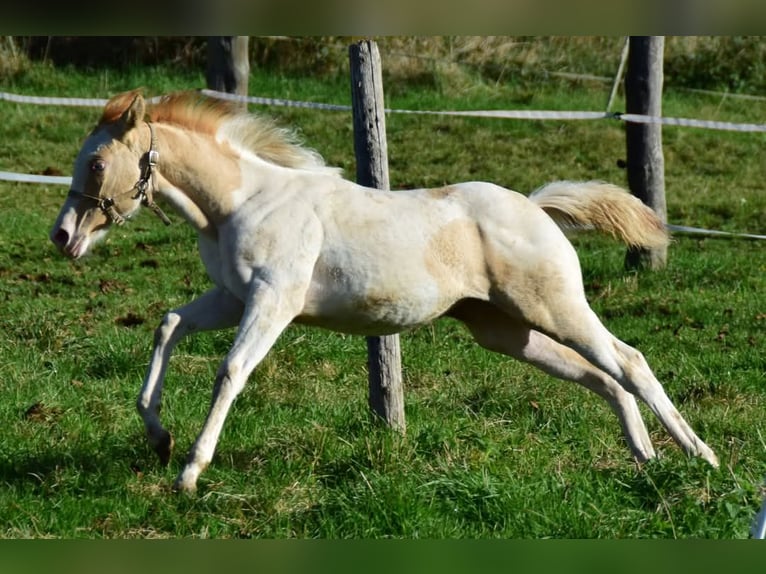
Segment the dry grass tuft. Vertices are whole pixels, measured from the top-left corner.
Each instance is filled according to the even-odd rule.
[[[16,42],[12,36],[0,36],[0,78],[12,76],[25,68],[28,63],[28,59],[24,51],[23,51],[16,46]]]

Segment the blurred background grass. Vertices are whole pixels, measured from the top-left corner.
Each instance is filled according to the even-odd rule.
[[[478,80],[491,83],[527,80],[535,81],[559,74],[579,74],[607,78],[615,76],[625,38],[619,36],[375,36],[382,55],[385,80],[430,85],[472,83]],[[204,69],[206,62],[206,37],[98,36],[3,36],[0,45],[0,77],[22,72],[30,61],[48,61],[57,66],[70,65],[87,69],[108,67],[116,69],[162,64],[195,70]],[[665,71],[667,86],[674,88],[705,89],[757,94],[766,92],[766,43],[760,36],[667,36],[665,48]],[[313,36],[307,37],[253,36],[249,43],[251,65],[268,71],[291,75],[311,74],[316,77],[348,76],[348,45],[361,37],[343,36]]]

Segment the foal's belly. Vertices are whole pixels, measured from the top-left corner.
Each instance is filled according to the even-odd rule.
[[[381,336],[399,333],[429,322],[430,321],[410,322],[398,321],[394,322],[381,318],[347,315],[320,316],[303,314],[294,319],[294,323],[322,328],[341,333],[354,335]]]
[[[394,289],[372,288],[363,292],[332,292],[320,287],[309,291],[303,311],[295,320],[296,323],[311,325],[349,334],[374,335],[386,335],[401,332],[428,323],[446,312],[455,303],[455,297],[441,293],[435,285],[427,283]]]

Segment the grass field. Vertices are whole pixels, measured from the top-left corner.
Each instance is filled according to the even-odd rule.
[[[168,468],[161,467],[146,444],[134,404],[148,362],[153,330],[166,310],[184,304],[208,288],[191,229],[178,223],[166,228],[147,212],[117,230],[84,261],[71,262],[58,255],[46,237],[66,193],[65,187],[0,182],[0,536],[10,538],[320,537],[325,538],[745,538],[760,504],[766,467],[765,405],[766,257],[760,242],[678,236],[671,246],[666,270],[636,274],[623,271],[624,248],[600,237],[575,237],[590,303],[614,334],[642,350],[679,410],[722,460],[718,470],[683,455],[649,412],[642,409],[661,458],[639,467],[632,462],[616,421],[604,402],[586,391],[476,347],[461,326],[446,320],[402,336],[408,432],[400,438],[374,422],[368,412],[364,339],[291,326],[259,368],[231,411],[211,467],[202,475],[196,497],[173,494],[168,490],[206,414],[215,370],[231,343],[232,331],[198,335],[179,344],[167,376],[163,418],[176,437],[177,450]],[[625,185],[623,126],[616,122],[526,122],[390,114],[387,119],[391,187],[421,187],[472,179],[493,181],[525,193],[552,179],[597,178]],[[669,222],[732,231],[766,234],[764,136],[666,127],[664,135]],[[603,109],[610,88],[601,83],[513,79],[467,85],[463,77],[455,87],[449,81],[395,86],[387,95],[388,107],[424,109]],[[0,171],[68,174],[81,140],[99,116],[100,110],[0,103]],[[150,95],[174,89],[203,87],[204,75],[160,67],[105,73],[35,64],[3,79],[2,90],[38,95],[104,97],[142,84]],[[305,141],[354,178],[351,114],[283,108],[257,109],[299,129]],[[253,70],[250,94],[344,104],[350,101],[346,79],[289,76]],[[665,115],[762,123],[766,103],[669,90],[664,100]]]

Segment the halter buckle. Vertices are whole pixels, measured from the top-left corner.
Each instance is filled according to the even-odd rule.
[[[110,198],[100,198],[98,202],[98,206],[109,218],[115,225],[119,226],[125,223],[125,219],[122,215],[118,213],[115,207],[115,203],[113,198],[109,197]]]

